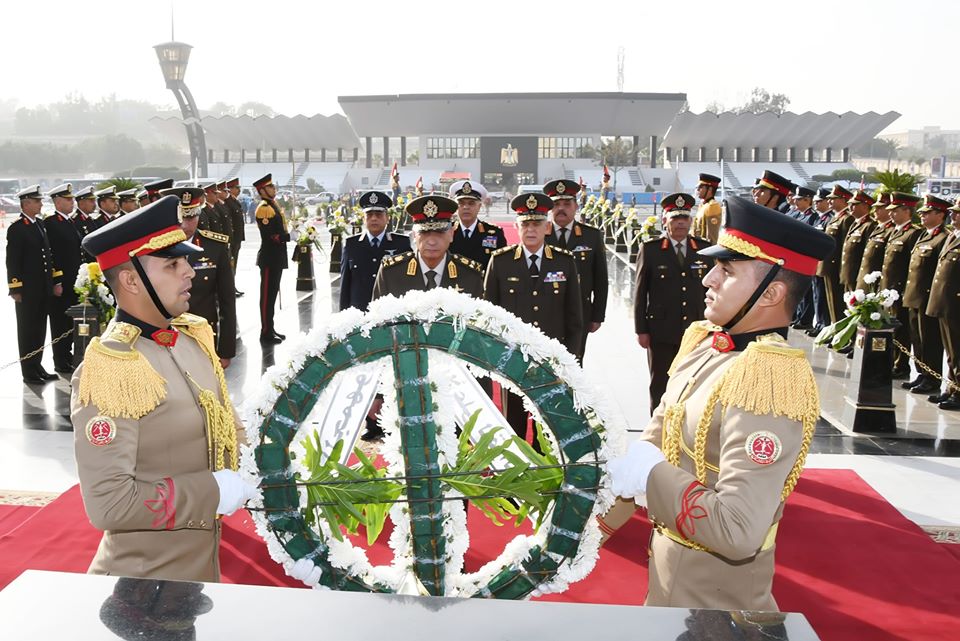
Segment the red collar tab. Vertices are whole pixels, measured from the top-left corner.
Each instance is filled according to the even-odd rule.
[[[174,329],[161,329],[151,333],[151,339],[159,345],[165,347],[173,348],[177,341],[179,334],[178,330]]]
[[[718,331],[713,334],[712,341],[712,348],[721,353],[729,352],[734,349],[735,344],[731,335],[726,332]]]

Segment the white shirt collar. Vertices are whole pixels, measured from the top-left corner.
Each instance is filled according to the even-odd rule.
[[[527,249],[525,245],[522,245],[523,249],[524,257],[527,259],[528,265],[529,263],[530,256],[534,254],[538,256],[538,260],[542,257],[544,249],[544,245],[541,245],[539,249],[535,252],[531,252]]]
[[[436,282],[439,287],[447,259],[446,255],[443,256],[437,266],[433,268],[428,267],[419,254],[417,256],[424,282],[426,284],[426,272],[432,269],[436,273],[439,278],[436,279]]]
[[[367,242],[372,244],[373,237],[378,240],[378,244],[382,244],[386,233],[385,229],[377,236],[372,236],[369,231],[365,232],[367,237]]]
[[[476,218],[471,226],[463,226],[461,222],[461,231],[469,231],[471,236],[472,236],[477,227],[480,218]]]

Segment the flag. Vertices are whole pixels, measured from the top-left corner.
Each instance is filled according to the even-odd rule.
[[[391,177],[392,185],[395,190],[399,188],[399,183],[400,179],[397,164],[398,163],[394,162],[391,172]]]
[[[604,164],[603,169],[603,181],[605,182],[609,182],[611,177],[608,168],[606,164]]]
[[[423,194],[423,183],[422,176],[420,176],[416,182],[415,186],[418,196],[422,196]]]
[[[581,175],[579,178],[579,184],[581,191],[585,191],[586,187],[586,186],[582,177]]]

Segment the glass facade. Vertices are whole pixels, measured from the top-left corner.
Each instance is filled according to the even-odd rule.
[[[589,137],[541,137],[538,141],[538,157],[542,159],[564,159],[587,158],[593,157],[588,149],[592,146],[593,139]]]
[[[442,159],[475,158],[479,157],[479,137],[426,137],[426,158],[431,159]]]

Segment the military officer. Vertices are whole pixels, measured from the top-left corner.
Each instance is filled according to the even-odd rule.
[[[576,220],[577,196],[581,186],[572,180],[558,179],[545,184],[543,192],[553,200],[552,219],[547,226],[545,239],[548,244],[570,251],[576,260],[582,304],[583,329],[580,350],[574,353],[582,364],[588,334],[598,331],[604,321],[608,295],[608,274],[603,234],[599,229]]]
[[[138,194],[138,189],[136,188],[129,189],[117,192],[117,196],[119,200],[119,206],[120,208],[119,217],[133,212],[139,207]]]
[[[788,179],[770,170],[765,170],[762,176],[752,190],[752,194],[754,202],[763,206],[780,211],[782,206],[786,205],[788,196],[795,190],[796,186]]]
[[[218,201],[218,193],[216,187],[216,183],[206,183],[201,186],[204,191],[205,199],[205,204],[200,214],[199,221],[199,228],[213,231],[219,233],[223,233],[223,228],[220,209],[215,206]]]
[[[721,178],[707,173],[700,173],[696,193],[700,203],[696,214],[693,220],[692,231],[693,235],[707,240],[711,243],[715,243],[722,223],[722,206],[715,198],[717,190],[721,183]]]
[[[279,294],[282,272],[288,265],[286,245],[290,240],[283,211],[275,199],[277,191],[272,179],[272,174],[267,174],[253,183],[261,199],[255,213],[261,238],[261,244],[257,257],[257,265],[260,269],[260,303],[261,325],[260,342],[266,344],[277,344],[284,340],[285,336],[276,332],[274,324],[275,303]],[[205,189],[205,194],[211,194],[210,190]]]
[[[823,261],[818,269],[817,273],[823,280],[831,324],[843,317],[845,306],[843,299],[843,286],[840,281],[840,272],[843,246],[847,233],[855,220],[847,208],[847,201],[852,197],[852,193],[836,183],[827,197],[834,215],[824,231],[835,240],[834,252]]]
[[[163,196],[160,191],[173,188],[174,183],[174,179],[162,179],[142,185],[147,193],[147,203],[142,203],[142,205],[148,204],[154,202]]]
[[[644,242],[641,246],[637,263],[637,274],[634,292],[634,320],[638,343],[646,351],[651,378],[649,388],[651,414],[658,405],[666,387],[669,368],[679,349],[683,332],[692,323],[703,319],[705,287],[701,281],[713,265],[697,253],[711,244],[707,240],[689,235],[693,197],[687,194],[675,193],[663,198],[662,207],[667,220],[665,235],[661,238]]]
[[[373,293],[374,284],[383,258],[411,251],[410,239],[405,235],[386,231],[388,210],[394,205],[389,195],[378,191],[370,191],[361,194],[358,203],[364,214],[364,233],[347,237],[344,246],[341,261],[341,276],[339,300],[340,311],[353,306],[366,312]]]
[[[230,245],[234,268],[234,272],[236,272],[240,248],[242,243],[245,239],[245,227],[244,209],[238,198],[240,194],[240,180],[236,177],[227,179],[226,183],[227,195],[224,201],[224,205],[230,213],[232,224],[233,233],[231,237]]]
[[[908,309],[911,341],[914,355],[919,361],[938,374],[942,371],[944,348],[940,333],[938,319],[926,313],[940,252],[949,234],[946,229],[945,218],[951,203],[932,195],[926,195],[917,211],[921,217],[922,231],[911,251],[906,284],[903,293],[903,305]],[[902,387],[919,394],[939,393],[939,380],[921,370],[916,379],[902,383]]]
[[[814,337],[818,335],[824,326],[831,323],[827,303],[825,285],[822,276],[815,275],[812,280],[812,285],[811,289],[814,311],[813,327],[806,332],[808,336]],[[815,228],[824,231],[832,219],[833,215],[830,202],[827,198],[829,190],[825,188],[819,188],[813,199],[813,204],[817,217],[813,224]]]
[[[136,197],[137,203],[139,208],[144,206],[150,202],[150,196],[149,192],[145,189],[137,190]]]
[[[45,371],[41,363],[42,349],[45,342],[47,318],[54,299],[63,296],[62,273],[56,265],[44,223],[38,217],[42,207],[42,195],[37,184],[17,192],[21,209],[20,217],[11,224],[7,230],[6,262],[9,294],[14,301],[17,321],[17,336],[22,376],[25,383],[38,384],[57,379],[57,375]],[[37,350],[41,351],[27,359],[23,357]]]
[[[812,226],[816,224],[819,217],[813,206],[813,199],[816,194],[814,190],[801,186],[797,186],[793,194],[794,210],[792,217]],[[815,309],[813,297],[813,288],[811,287],[804,296],[797,310],[791,327],[803,331],[813,328],[815,320]]]
[[[243,427],[228,396],[224,374],[214,349],[212,331],[204,319],[188,313],[193,270],[185,257],[200,250],[187,242],[179,223],[177,199],[169,195],[87,236],[82,245],[96,258],[118,303],[117,314],[99,337],[92,340],[72,380],[71,417],[75,434],[75,454],[84,506],[91,524],[105,533],[88,572],[92,573],[189,581],[219,581],[218,551],[221,525],[218,515],[229,515],[258,493],[236,473],[239,446],[243,441]]]
[[[872,287],[865,282],[865,277],[871,273],[882,271],[884,253],[887,241],[891,230],[896,226],[891,219],[891,213],[887,208],[890,203],[890,192],[882,192],[878,197],[871,209],[876,222],[876,225],[867,240],[860,266],[855,289],[866,289]]]
[[[96,210],[96,198],[93,187],[89,186],[74,193],[75,198],[76,210],[71,219],[81,239],[95,229],[95,220],[92,216]]]
[[[480,263],[485,270],[491,253],[507,245],[503,230],[498,226],[491,223],[479,220],[478,215],[484,199],[487,197],[487,191],[481,184],[467,180],[460,180],[452,184],[449,189],[449,196],[458,203],[457,218],[453,226],[454,235],[449,251]]]
[[[929,396],[928,400],[938,403],[940,409],[955,411],[960,409],[960,198],[949,209],[954,229],[944,242],[939,255],[936,269],[925,314],[938,319],[941,337],[947,357],[948,371],[947,387],[944,392]]]
[[[856,290],[861,265],[867,242],[877,224],[871,216],[871,209],[876,200],[863,190],[857,190],[848,202],[848,206],[853,221],[845,237],[842,250],[839,280],[845,291],[852,291]]]
[[[64,293],[51,301],[50,314],[50,328],[52,337],[58,337],[73,328],[73,320],[67,313],[68,308],[77,303],[78,299],[74,287],[81,264],[84,262],[80,247],[81,237],[70,216],[74,209],[75,202],[71,184],[67,183],[54,188],[47,193],[53,202],[55,212],[44,219],[43,223],[56,264],[62,273],[61,281]],[[73,341],[68,338],[59,341],[52,346],[55,372],[69,374],[74,371],[72,349]]]
[[[383,258],[374,283],[372,299],[387,295],[401,296],[411,290],[429,290],[438,287],[448,287],[478,298],[483,295],[483,266],[476,262],[448,251],[453,238],[452,221],[458,206],[455,200],[439,195],[427,195],[412,199],[404,208],[405,212],[413,221],[413,250]]]
[[[902,296],[891,309],[891,313],[899,322],[894,332],[894,339],[906,347],[911,345],[909,313],[903,304],[902,297],[907,280],[912,250],[920,234],[920,229],[912,223],[914,209],[921,199],[912,193],[892,192],[890,196],[890,203],[887,208],[895,226],[890,230],[884,253],[880,289],[894,289]],[[904,379],[909,377],[910,369],[909,355],[905,354],[899,350],[894,350],[893,379]]]
[[[559,341],[572,354],[576,355],[582,344],[583,320],[583,307],[577,269],[578,262],[570,251],[546,244],[547,215],[556,205],[550,197],[542,193],[529,193],[515,196],[509,205],[515,213],[521,242],[498,250],[491,257],[484,280],[484,297],[489,301],[513,313],[525,322],[538,328],[546,335]],[[527,415],[520,398],[511,393],[505,400],[507,421],[521,439],[527,436]]]
[[[161,189],[160,196],[174,195],[180,204],[181,227],[190,242],[203,250],[187,256],[188,260],[195,273],[193,277],[189,307],[191,313],[204,318],[210,325],[214,334],[216,349],[222,367],[227,368],[236,353],[236,338],[237,328],[236,301],[233,271],[231,267],[228,240],[224,235],[207,230],[198,230],[199,215],[204,201],[203,190],[193,187]]]
[[[226,185],[226,180],[215,183],[215,186],[217,198],[217,202],[215,206],[219,213],[219,217],[221,229],[221,233],[232,239],[234,235],[233,219],[233,215],[229,208],[226,206],[225,201],[230,195]]]
[[[95,222],[95,229],[102,227],[118,218],[120,210],[119,199],[117,195],[115,186],[110,186],[95,192],[98,210],[98,216]]]
[[[815,228],[740,198],[726,200],[727,218],[716,245],[701,251],[706,258],[718,260],[704,280],[708,288],[705,320],[690,326],[685,334],[664,397],[639,441],[631,443],[626,455],[607,463],[615,494],[644,503],[655,529],[650,541],[648,605],[693,608],[777,610],[771,591],[774,569],[775,540],[785,501],[800,476],[821,409],[814,374],[802,350],[791,347],[786,338],[791,316],[818,264],[830,252],[833,240]],[[606,531],[612,531],[633,509],[620,507],[604,518]]]

